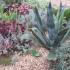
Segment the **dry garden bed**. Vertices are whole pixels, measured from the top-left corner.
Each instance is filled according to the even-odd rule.
[[[31,54],[26,54],[17,56],[13,56],[15,57],[15,61],[17,61],[15,63],[11,65],[11,64],[6,66],[4,65],[0,65],[0,70],[48,70],[49,66],[49,64],[47,60],[48,51],[44,48],[40,47],[37,47],[36,50],[40,52],[41,56],[37,57],[32,56]]]
[[[62,4],[60,1],[60,8],[59,6],[58,10],[53,9],[51,2],[48,3],[47,8],[43,9],[38,5],[38,7],[33,6],[29,4],[26,2],[23,3],[18,0],[14,0],[14,2],[8,3],[10,0],[7,1],[5,5],[0,5],[0,70],[70,70],[70,43],[68,39],[70,39],[70,15],[69,17],[70,13],[68,9],[67,11],[66,9]],[[28,0],[24,0],[26,1]]]

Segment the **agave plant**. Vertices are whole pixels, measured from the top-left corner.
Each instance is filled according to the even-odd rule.
[[[38,11],[36,7],[34,8],[35,18],[37,22],[36,26],[35,24],[33,28],[32,26],[32,31],[33,35],[37,38],[37,41],[38,39],[40,43],[41,41],[42,45],[44,45],[47,49],[47,45],[48,45],[50,49],[50,46],[54,47],[54,46],[58,47],[57,46],[64,37],[68,30],[68,27],[64,27],[63,29],[63,25],[64,13],[65,10],[63,10],[62,3],[60,3],[60,10],[59,8],[58,12],[56,16],[53,14],[53,10],[50,2],[49,5],[47,9],[47,19],[46,17],[47,21],[46,23],[47,27],[46,26],[47,30],[48,36],[45,35],[47,35],[45,31],[44,30],[42,21],[39,15]]]
[[[70,27],[66,26],[67,27],[63,27],[64,13],[65,9],[62,7],[62,3],[60,3],[60,7],[57,13],[57,15],[55,15],[53,14],[53,10],[51,4],[50,2],[49,5],[47,9],[47,21],[45,27],[47,25],[46,29],[47,27],[47,34],[43,27],[43,24],[38,12],[37,8],[35,6],[34,11],[35,15],[37,23],[37,24],[33,26],[31,30],[32,30],[32,32],[35,37],[42,45],[43,46],[48,49],[51,49],[50,51],[48,56],[48,60],[54,60],[54,61],[58,59],[58,57],[61,57],[57,55],[59,54],[59,52],[61,52],[57,49],[62,46],[62,44],[66,39],[69,35],[70,33]],[[60,70],[65,70],[63,68]],[[66,24],[69,25],[70,23]],[[62,54],[64,53],[60,53],[61,54]],[[62,58],[59,59],[61,60]],[[53,48],[52,50],[51,48]],[[62,62],[61,64],[63,64]]]
[[[69,27],[65,27],[63,28],[64,13],[65,9],[62,7],[62,3],[60,3],[60,8],[57,13],[57,15],[55,15],[53,14],[53,10],[50,2],[49,5],[47,9],[47,19],[46,17],[47,21],[45,27],[47,25],[46,29],[47,27],[47,33],[44,29],[43,26],[44,22],[43,24],[42,21],[39,15],[38,11],[36,7],[34,8],[35,18],[37,22],[37,24],[32,27],[31,30],[36,39],[40,42],[38,43],[41,43],[42,46],[48,49],[52,49],[54,50],[51,50],[49,56],[48,54],[48,59],[51,58],[51,60],[55,59],[53,60],[57,59],[56,52],[56,50],[59,46],[60,48],[60,45],[64,42],[68,35],[69,35],[70,31]],[[50,55],[55,55],[53,57]]]

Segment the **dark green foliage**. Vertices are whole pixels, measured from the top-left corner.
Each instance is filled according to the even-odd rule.
[[[39,14],[38,11],[38,10],[35,6],[34,10],[35,16],[36,14],[35,18],[38,23],[36,24],[38,24],[37,26],[42,32],[43,27],[41,26],[43,25]]]
[[[49,45],[52,45],[54,44],[54,40],[56,39],[57,33],[55,27],[53,15],[53,12],[52,7],[50,2],[49,5],[47,9],[47,30],[49,35],[50,43]],[[52,40],[52,44],[51,43]]]
[[[34,10],[35,16],[35,20],[36,18],[37,24],[35,26],[36,28],[33,27],[32,30],[33,35],[35,36],[42,45],[44,45],[44,47],[48,49],[48,47],[46,47],[48,42],[46,38],[45,32],[43,26],[43,24],[39,15],[38,10],[35,6]],[[40,35],[40,36],[39,37],[39,35]]]
[[[70,7],[69,9],[66,9],[65,13],[64,11],[64,16],[67,21],[70,19]]]
[[[59,17],[58,19],[60,19],[60,17],[63,12],[62,2],[60,2],[60,7],[58,12],[59,12],[58,18]]]
[[[54,42],[54,45],[55,47],[60,44],[61,41],[66,33],[67,33],[68,29],[69,28],[65,29],[64,29],[59,32],[57,37]]]
[[[65,10],[64,15],[65,19],[68,21],[70,18],[70,8],[69,8]],[[57,9],[53,9],[53,13],[56,15],[58,10]]]
[[[52,28],[53,29],[55,27],[53,17],[53,13],[51,3],[49,3],[49,5],[47,9],[47,26],[48,28]],[[51,16],[51,17],[50,18],[50,16]]]

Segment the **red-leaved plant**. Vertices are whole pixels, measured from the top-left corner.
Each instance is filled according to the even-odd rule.
[[[24,15],[28,14],[30,9],[32,9],[32,6],[28,4],[24,3],[25,4],[18,3],[20,4],[13,4],[8,6],[8,9],[11,11],[15,11],[23,15]]]
[[[16,39],[17,41],[12,40],[14,39],[12,38],[11,37],[13,34],[14,32],[15,36],[16,36],[16,32],[21,33],[19,32],[23,33],[24,33],[24,32],[26,28],[25,29],[25,24],[23,22],[23,25],[18,23],[15,21],[11,21],[7,22],[9,21],[4,21],[0,20],[0,50],[2,53],[3,55],[3,51],[4,53],[6,49],[6,51],[12,48],[14,48],[14,43],[15,41],[15,46],[18,41],[19,44],[18,40]],[[10,50],[9,52],[11,52]],[[18,28],[18,29],[17,30],[17,28]],[[11,33],[11,36],[10,35]],[[16,37],[15,37],[15,38],[16,38]]]

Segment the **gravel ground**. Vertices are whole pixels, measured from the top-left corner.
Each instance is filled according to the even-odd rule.
[[[49,70],[49,64],[47,60],[48,51],[44,48],[40,47],[36,48],[36,50],[37,50],[43,55],[40,57],[34,57],[30,54],[24,55],[22,55],[18,57],[16,57],[18,60],[15,64],[6,66],[2,65],[0,65],[0,70]]]

